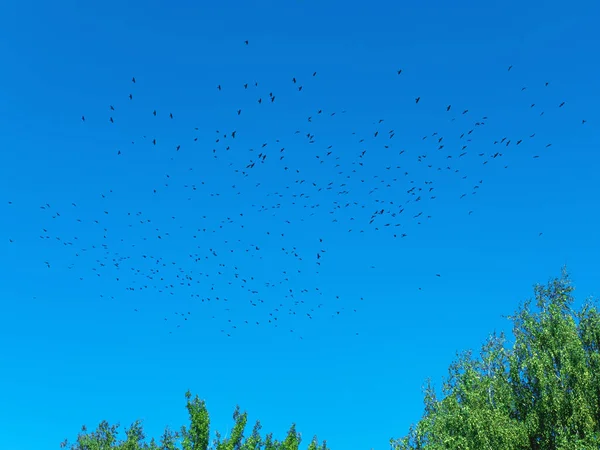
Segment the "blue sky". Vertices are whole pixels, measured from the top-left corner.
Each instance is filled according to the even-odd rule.
[[[226,433],[236,404],[281,438],[294,421],[308,442],[314,433],[337,449],[387,449],[389,438],[402,436],[422,415],[422,385],[429,376],[438,387],[457,351],[478,347],[493,330],[511,331],[503,317],[532,295],[532,285],[557,275],[566,263],[581,301],[598,293],[598,124],[598,61],[591,56],[600,44],[592,18],[600,16],[598,2],[504,2],[491,5],[479,2],[320,2],[307,0],[284,2],[116,2],[14,2],[4,5],[0,21],[1,151],[0,178],[0,342],[0,426],[5,448],[55,448],[66,436],[72,440],[83,423],[92,429],[103,419],[128,425],[139,417],[150,437],[187,423],[184,393],[188,389],[207,401],[214,428]]]

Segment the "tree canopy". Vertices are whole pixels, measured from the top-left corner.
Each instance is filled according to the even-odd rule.
[[[61,443],[62,448],[68,447],[72,450],[224,450],[299,450],[302,439],[294,424],[292,424],[284,440],[280,441],[274,439],[272,433],[267,434],[263,440],[260,434],[261,426],[259,421],[256,422],[250,435],[244,438],[244,431],[247,424],[247,412],[241,413],[238,405],[233,413],[234,425],[229,437],[222,437],[219,432],[215,432],[216,438],[210,443],[210,418],[205,402],[197,397],[193,397],[189,391],[185,393],[190,422],[189,427],[182,426],[180,431],[176,432],[166,428],[158,442],[153,437],[149,443],[145,441],[145,437],[140,420],[135,422],[125,431],[125,439],[119,439],[119,425],[110,425],[105,421],[101,422],[95,431],[88,433],[84,425],[75,442],[69,446],[68,439]],[[325,441],[320,445],[315,435],[306,450],[329,450]]]
[[[503,334],[493,333],[482,347],[477,358],[471,351],[464,352],[450,365],[448,378],[443,381],[441,400],[429,379],[424,389],[424,413],[422,419],[410,427],[406,437],[389,440],[393,450],[575,450],[600,449],[600,311],[592,301],[587,301],[580,311],[573,310],[573,289],[565,269],[561,277],[553,279],[545,286],[535,285],[535,309],[530,298],[512,317],[514,338],[509,346]],[[256,422],[250,435],[244,436],[248,416],[237,407],[233,413],[234,425],[229,436],[224,438],[218,432],[210,443],[210,419],[205,403],[188,391],[186,395],[190,424],[177,432],[166,429],[157,443],[154,438],[147,444],[139,420],[125,431],[125,439],[118,439],[119,425],[111,426],[104,420],[94,432],[88,433],[85,426],[70,449],[76,450],[299,450],[302,440],[293,423],[283,441],[276,441],[271,433],[262,438],[260,421]],[[326,441],[320,445],[315,435],[306,450],[327,450]],[[66,440],[60,447],[69,446]]]
[[[562,276],[549,282],[547,286],[536,285],[535,289],[536,311],[532,307],[530,299],[510,318],[513,322],[514,343],[508,348],[504,336],[493,334],[482,347],[478,358],[473,358],[472,352],[465,352],[449,367],[449,375],[442,388],[443,398],[439,401],[429,380],[424,389],[424,414],[421,421],[411,427],[407,436],[390,442],[394,450],[435,450],[442,449],[475,450],[497,449],[510,450],[545,450],[600,449],[600,315],[597,307],[589,300],[578,313],[573,310],[572,286],[565,269]]]

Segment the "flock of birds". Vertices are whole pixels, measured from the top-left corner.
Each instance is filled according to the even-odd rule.
[[[478,158],[482,166],[496,164],[500,170],[509,166],[501,162],[505,152],[530,144],[541,150],[551,147],[552,143],[535,144],[535,132],[525,136],[500,136],[490,142],[475,143],[478,131],[490,121],[487,116],[472,117],[468,108],[440,105],[450,121],[465,127],[448,136],[434,131],[422,137],[423,153],[396,147],[396,130],[385,127],[385,119],[377,119],[368,133],[349,132],[347,137],[357,145],[357,152],[337,148],[323,130],[347,112],[315,108],[302,125],[281,139],[264,140],[249,148],[243,134],[228,125],[228,131],[215,131],[211,148],[205,144],[198,126],[172,145],[157,137],[141,136],[142,144],[158,149],[178,168],[146,190],[149,197],[165,197],[158,215],[124,207],[122,194],[117,195],[109,186],[99,196],[100,207],[87,213],[74,201],[56,208],[48,203],[39,206],[47,221],[40,229],[39,239],[65,250],[71,260],[66,269],[75,271],[78,265],[90,270],[77,276],[82,283],[91,276],[102,279],[102,284],[133,294],[152,291],[156,294],[190,299],[189,306],[163,318],[170,334],[194,319],[197,305],[212,305],[211,319],[217,319],[216,307],[225,313],[220,331],[230,338],[239,326],[270,326],[301,335],[284,317],[313,319],[326,313],[332,317],[356,313],[362,297],[346,302],[318,286],[320,271],[328,259],[327,239],[318,233],[325,223],[337,232],[362,235],[377,231],[390,240],[409,239],[411,228],[431,219],[430,208],[444,191],[444,184],[453,179],[465,186],[458,200],[477,194],[483,183],[481,175],[469,176],[461,170],[465,160]],[[280,100],[274,93],[256,83],[241,83],[240,89],[255,94],[254,111]],[[299,96],[319,80],[317,72],[310,72],[303,83],[298,76],[289,79],[289,89]],[[203,156],[202,174],[197,175],[197,166],[181,170],[183,161],[191,161],[200,150]],[[148,119],[176,121],[176,114],[148,110]],[[111,126],[117,123],[120,108],[110,103],[106,120]],[[261,310],[262,321],[255,312],[240,320],[244,313],[230,314],[241,308]],[[127,102],[135,102],[137,81],[133,76]],[[61,222],[64,230],[81,229],[80,235],[70,237],[58,231]],[[127,150],[115,150],[116,162],[127,157]],[[237,108],[233,115],[244,119],[247,108]],[[229,190],[212,190],[219,184],[231,184]],[[50,258],[42,261],[49,270],[56,267]],[[196,214],[198,204],[213,204]],[[413,107],[421,106],[421,96],[416,96]],[[239,289],[234,300],[226,293]],[[145,306],[141,304],[132,309],[138,314]],[[561,109],[567,104],[560,100],[554,107]],[[81,120],[85,125],[91,120],[82,114]],[[221,92],[227,88],[219,84],[214,88]],[[139,139],[129,145],[139,146]],[[474,210],[465,209],[468,217]],[[240,154],[248,157],[243,163]]]

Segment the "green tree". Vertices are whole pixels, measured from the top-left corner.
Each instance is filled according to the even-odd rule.
[[[210,423],[209,414],[204,401],[202,401],[196,396],[191,402],[191,392],[187,391],[185,395],[187,402],[186,406],[190,417],[190,427],[188,431],[183,425],[181,433],[183,438],[182,446],[184,450],[207,450],[209,442],[209,433]]]
[[[105,421],[101,422],[96,431],[89,433],[84,425],[78,436],[76,442],[68,447],[72,450],[244,450],[300,450],[301,437],[293,423],[285,438],[282,442],[274,440],[272,434],[268,434],[264,440],[260,436],[261,426],[259,420],[255,424],[251,434],[245,438],[244,431],[247,424],[247,412],[241,412],[238,405],[233,414],[234,423],[230,436],[222,439],[220,434],[216,431],[213,445],[209,447],[210,431],[210,421],[209,414],[204,401],[200,400],[197,396],[193,398],[189,391],[185,394],[190,423],[188,427],[182,426],[180,432],[174,432],[167,427],[161,436],[158,445],[153,437],[150,442],[146,444],[141,421],[136,421],[125,432],[125,440],[119,440],[119,425],[110,425]],[[319,443],[315,435],[307,450],[328,450],[325,440],[319,448]],[[66,440],[60,444],[61,448],[66,448],[70,444]]]
[[[600,315],[597,307],[588,301],[579,313],[572,311],[572,288],[567,273],[563,270],[562,276],[553,280],[546,286],[537,285],[534,290],[537,310],[533,312],[530,299],[510,318],[513,322],[514,344],[508,349],[504,336],[493,334],[483,346],[478,359],[473,358],[471,352],[465,352],[449,367],[449,375],[442,388],[443,398],[439,401],[429,379],[424,390],[424,415],[417,425],[412,425],[407,436],[390,441],[394,450],[437,450],[441,449],[474,450],[498,449],[513,450],[580,450],[600,448]]]
[[[442,385],[442,398],[439,399],[429,379],[424,389],[424,416],[403,438],[389,440],[393,450],[588,450],[600,448],[600,310],[589,300],[578,313],[573,310],[572,287],[565,270],[562,276],[551,281],[545,286],[535,285],[535,309],[530,299],[512,316],[514,340],[509,347],[503,334],[492,334],[482,347],[476,359],[471,351],[463,352],[450,366],[448,376]],[[118,440],[118,425],[112,426],[103,420],[95,432],[88,433],[84,426],[71,450],[298,450],[302,440],[293,423],[283,441],[274,440],[272,432],[262,438],[260,421],[255,422],[251,435],[244,437],[248,414],[236,407],[233,416],[234,424],[229,436],[224,438],[217,432],[210,448],[210,418],[205,403],[189,392],[185,393],[190,422],[189,427],[182,427],[179,433],[166,429],[157,444],[154,439],[146,444],[141,424],[138,420],[125,433],[125,440]],[[328,450],[325,440],[320,447],[316,435],[306,450]],[[69,445],[66,440],[61,447]]]

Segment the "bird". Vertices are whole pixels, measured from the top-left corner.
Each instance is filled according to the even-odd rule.
[[[108,193],[99,200],[105,204],[99,212],[100,217],[89,216],[90,226],[97,227],[98,241],[83,246],[83,240],[71,239],[53,232],[53,227],[46,226],[40,238],[51,240],[62,246],[75,248],[74,258],[80,259],[95,252],[105,252],[104,256],[96,256],[96,264],[90,267],[95,277],[104,277],[108,270],[118,271],[112,279],[122,284],[128,278],[123,276],[124,269],[133,273],[126,287],[127,291],[154,290],[161,295],[179,295],[177,290],[205,286],[205,292],[190,290],[193,298],[213,304],[229,305],[223,297],[216,298],[214,292],[220,292],[219,277],[231,286],[237,283],[247,294],[252,307],[269,302],[262,292],[285,286],[284,295],[290,303],[289,307],[275,304],[266,312],[264,321],[257,317],[261,326],[277,327],[280,312],[316,320],[318,308],[311,309],[306,316],[297,309],[302,303],[309,307],[307,293],[314,290],[316,296],[327,295],[310,285],[298,287],[292,285],[292,274],[299,277],[309,270],[316,274],[329,263],[332,250],[323,244],[312,253],[312,249],[292,246],[289,242],[286,230],[275,227],[304,226],[313,215],[316,220],[331,217],[331,227],[338,227],[353,224],[337,230],[352,233],[379,233],[389,239],[400,238],[394,242],[407,242],[413,233],[403,227],[411,226],[409,220],[415,226],[423,224],[425,218],[431,219],[430,211],[425,210],[427,201],[432,202],[440,190],[434,181],[423,181],[413,177],[409,164],[427,163],[422,166],[423,171],[444,171],[469,180],[471,173],[462,172],[470,166],[455,167],[451,164],[459,157],[461,162],[481,156],[480,161],[490,166],[502,156],[502,152],[489,153],[483,149],[478,153],[469,150],[480,144],[477,129],[487,123],[487,116],[480,118],[468,129],[462,130],[456,129],[456,136],[440,132],[426,132],[422,143],[424,149],[413,154],[410,150],[394,149],[393,145],[400,139],[400,133],[396,134],[391,130],[387,134],[380,128],[382,123],[389,123],[389,119],[374,121],[371,128],[351,130],[356,137],[356,151],[338,152],[334,142],[325,142],[328,137],[320,132],[336,113],[321,114],[328,109],[326,105],[311,104],[308,110],[317,112],[305,114],[309,119],[304,124],[315,128],[303,132],[301,128],[289,131],[309,144],[314,144],[312,153],[308,146],[302,156],[309,157],[325,169],[318,177],[311,167],[294,167],[294,156],[284,141],[286,136],[266,136],[254,149],[245,147],[242,134],[236,135],[236,131],[218,132],[214,142],[207,150],[212,155],[225,163],[220,166],[206,166],[206,170],[225,180],[230,176],[240,176],[243,181],[234,180],[230,185],[234,195],[248,194],[247,210],[236,212],[223,211],[223,217],[211,215],[197,217],[198,224],[184,223],[177,213],[163,218],[149,216],[133,211],[125,216],[122,225],[131,229],[133,238],[129,241],[123,239],[117,240],[114,228],[118,222],[118,214],[110,208],[111,197]],[[189,201],[191,206],[195,200],[194,195],[198,198],[224,198],[227,192],[210,188],[210,182],[199,176],[183,180],[173,173],[157,181],[158,185],[149,186],[148,194],[156,193],[156,199],[167,202],[173,207],[179,206],[177,195],[183,194],[182,199]],[[247,256],[250,268],[264,257],[262,248],[267,246],[270,239],[280,239],[282,253],[291,260],[288,266],[282,268],[283,274],[270,274],[274,278],[254,279],[240,261]],[[182,242],[186,237],[186,227],[191,241],[185,242],[186,247],[191,242],[189,254],[190,261],[202,264],[201,272],[190,270],[179,261],[167,261],[165,255],[144,253],[159,245],[177,246],[170,236],[178,232]],[[268,228],[261,238],[255,236],[252,243],[244,241],[246,234],[235,235],[234,227],[247,230],[246,218],[253,209],[256,214],[265,214]],[[174,142],[162,153],[164,147],[156,147],[152,156],[169,158],[172,162],[186,152],[179,152],[182,147],[187,149],[184,136],[180,143]],[[78,226],[84,226],[89,219],[72,217],[67,214],[61,215],[48,205],[43,207],[41,212],[57,222],[70,220],[77,221]],[[236,322],[233,316],[224,318],[217,315],[217,319],[229,321],[229,327],[222,332],[229,337],[235,337]],[[165,324],[176,323],[170,328],[175,335],[178,328],[191,323],[191,319],[179,322],[179,313]],[[139,259],[151,264],[146,267],[134,263],[136,254],[126,254],[126,244],[139,251]],[[403,182],[410,184],[405,191],[407,195],[391,197],[384,192],[392,193]],[[224,151],[230,151],[231,156],[245,152],[249,160],[223,159]],[[387,150],[376,158],[383,164],[379,169],[371,156],[373,147]],[[273,181],[281,184],[280,188],[267,188],[262,179],[273,174]],[[463,190],[462,202],[466,202],[469,193],[481,193],[481,181],[469,191]],[[511,136],[513,142],[521,149],[526,149],[528,141]],[[268,157],[266,150],[274,146],[278,149],[279,158]],[[223,253],[237,255],[239,260],[221,259]],[[142,156],[122,151],[127,157],[121,162]],[[506,137],[493,143],[509,145],[512,141]],[[409,213],[409,206],[423,205],[423,209]],[[207,250],[200,242],[204,235],[211,248]],[[196,133],[189,138],[201,143],[201,133]],[[277,170],[285,171],[286,177],[280,180],[276,175]],[[453,145],[452,138],[461,138],[460,148]],[[292,80],[295,88],[303,89],[295,76]],[[436,154],[428,151],[425,147],[435,145]],[[157,146],[157,139],[150,136],[145,138]],[[337,308],[337,315],[343,318],[344,309]],[[271,102],[264,103],[273,103],[275,96],[267,89]],[[255,173],[261,167],[269,171],[262,174]],[[162,117],[154,110],[153,114],[160,123]],[[85,211],[84,204],[71,212]],[[447,126],[458,126],[450,123],[455,120],[453,113]],[[451,165],[439,164],[438,160],[447,160]],[[251,84],[241,82],[239,88],[243,84],[245,91]],[[249,112],[245,112],[245,118],[237,117],[238,121],[247,119]],[[58,264],[54,262],[51,269],[48,261],[48,268],[53,271]],[[172,265],[174,269],[172,273],[165,268]],[[291,100],[282,96],[278,102]],[[448,113],[452,108],[448,103],[445,107]],[[221,240],[219,232],[228,234]],[[241,115],[242,110],[236,108],[237,116]],[[394,229],[401,226],[404,234]],[[436,108],[444,108],[441,100]],[[419,103],[421,97],[416,97],[415,104]],[[364,187],[364,195],[357,193]],[[465,208],[469,216],[474,212]],[[402,69],[397,69],[397,75],[402,74]],[[375,213],[371,213],[371,206],[374,206]],[[254,81],[254,86],[258,88],[258,82]],[[173,119],[173,113],[169,113],[169,118]],[[364,226],[358,225],[361,221],[365,222]],[[105,216],[112,221],[102,220]],[[227,114],[233,116],[233,109]],[[429,96],[428,105],[433,101]],[[437,203],[443,196],[438,195]],[[463,109],[463,114],[467,113],[468,109]],[[190,172],[197,167],[189,167]],[[268,108],[266,104],[259,109]],[[189,132],[200,131],[195,128]],[[530,102],[530,108],[536,106]],[[405,221],[400,219],[408,215]],[[67,263],[67,269],[73,267]],[[111,104],[111,111],[116,110]],[[116,153],[121,156],[121,149]],[[121,245],[117,252],[116,245]],[[301,330],[294,328],[294,333]],[[306,265],[310,262],[310,270]],[[228,174],[227,169],[234,173]],[[316,71],[312,76],[316,78]],[[19,245],[20,239],[15,241]]]

